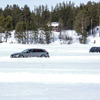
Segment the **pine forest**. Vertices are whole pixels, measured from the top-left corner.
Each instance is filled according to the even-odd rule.
[[[45,43],[49,44],[52,37],[51,27],[47,25],[50,24],[52,22],[56,22],[60,23],[59,26],[60,33],[63,30],[75,30],[79,35],[81,34],[85,42],[85,40],[87,36],[87,32],[91,29],[92,29],[96,26],[100,26],[100,4],[99,2],[97,3],[89,1],[87,4],[80,4],[80,6],[75,6],[74,2],[63,2],[58,4],[54,7],[49,8],[48,5],[41,5],[37,7],[35,6],[33,10],[29,10],[31,9],[27,6],[29,5],[24,5],[24,7],[20,7],[17,5],[16,4],[12,5],[7,5],[4,9],[0,8],[0,33],[7,32],[14,30],[15,30],[15,36],[18,40],[20,44],[21,41],[23,41],[29,37],[31,34],[31,39],[35,41],[30,41],[33,43]],[[39,34],[39,30],[44,30],[40,32],[43,34]],[[45,42],[44,40],[43,42],[44,39],[43,39],[45,35]],[[34,4],[33,5],[34,7]]]

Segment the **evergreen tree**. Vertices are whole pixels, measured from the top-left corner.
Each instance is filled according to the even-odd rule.
[[[88,25],[87,20],[88,19],[86,15],[88,13],[84,10],[82,10],[81,12],[80,10],[80,14],[79,12],[77,16],[76,15],[76,20],[74,24],[74,28],[78,33],[82,35],[82,41],[80,42],[85,43],[86,42],[87,32],[86,33],[87,27],[87,23]]]
[[[38,28],[36,23],[33,24],[33,29],[34,35],[33,33],[34,39],[34,43],[38,43],[38,37],[39,33],[38,32]]]
[[[18,22],[20,23],[17,23],[16,27],[15,36],[20,44],[21,43],[27,42],[25,41],[26,39],[26,32],[25,34],[26,30],[26,25],[25,24],[27,23],[23,22]]]
[[[28,22],[26,21],[30,22],[31,18],[31,15],[30,8],[26,5],[25,4],[24,8],[21,9],[22,13],[22,15],[23,21]]]
[[[17,23],[22,21],[21,12],[21,8],[20,10],[19,6],[14,4],[12,8],[12,14],[11,15],[13,19],[12,23],[13,21],[13,28],[14,30]]]
[[[50,19],[50,13],[48,9],[48,8],[47,4],[44,8],[43,12],[42,13],[42,23],[45,24],[44,22],[47,20],[48,22]]]
[[[60,35],[59,38],[61,42],[62,39],[62,35],[63,25],[63,21],[60,17],[59,22],[59,27]]]
[[[3,11],[1,7],[0,9],[0,16],[4,15],[3,14]]]
[[[7,16],[5,19],[5,25],[4,26],[6,31],[10,31],[13,30],[12,19],[12,17],[11,16]]]
[[[46,43],[49,44],[51,39],[52,34],[51,30],[51,26],[48,26],[47,21],[45,21],[45,23],[43,27],[45,36]]]
[[[7,6],[4,10],[3,12],[3,16],[6,17],[9,15],[11,16],[11,14],[12,10],[11,12],[12,7],[8,5]]]
[[[40,28],[41,18],[41,11],[40,13],[41,9],[42,8],[35,8],[35,18],[38,28]]]
[[[13,28],[12,21],[12,17],[11,16],[7,16],[5,19],[4,16],[1,16],[0,19],[0,31],[2,32],[6,32],[6,41],[7,43],[7,39],[9,35],[9,32],[7,31],[11,31]]]
[[[4,16],[0,16],[0,32],[5,32],[5,20]]]

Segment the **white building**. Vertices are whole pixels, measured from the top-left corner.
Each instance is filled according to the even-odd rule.
[[[98,34],[100,31],[100,26],[96,26],[95,28],[94,26],[93,32],[94,34]]]

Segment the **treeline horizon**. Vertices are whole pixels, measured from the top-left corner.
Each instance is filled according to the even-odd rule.
[[[26,31],[32,30],[35,31],[39,28],[43,29],[47,31],[51,29],[47,27],[47,23],[55,22],[59,22],[60,23],[59,28],[60,26],[60,31],[63,30],[75,30],[75,31],[83,36],[83,40],[85,41],[87,36],[87,32],[91,29],[92,29],[96,26],[100,26],[100,3],[98,2],[99,3],[89,1],[87,4],[80,4],[80,6],[75,6],[75,4],[73,2],[69,1],[70,2],[66,2],[58,3],[55,7],[51,7],[51,10],[49,10],[48,5],[41,5],[37,7],[34,7],[34,8],[31,12],[30,9],[27,4],[23,7],[20,7],[17,5],[16,4],[12,5],[7,5],[4,9],[0,8],[0,32],[2,32],[14,30],[16,31],[16,34],[22,33]]]

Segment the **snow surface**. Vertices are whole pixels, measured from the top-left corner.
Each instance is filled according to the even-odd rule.
[[[100,100],[100,53],[89,53],[89,49],[93,46],[100,46],[98,45],[84,45],[80,44],[64,45],[55,44],[45,45],[36,45],[34,44],[30,45],[14,44],[10,44],[2,43],[4,44],[0,44],[0,100]],[[10,54],[17,52],[19,52],[28,48],[42,48],[46,49],[49,53],[50,54],[50,58],[10,58]]]

